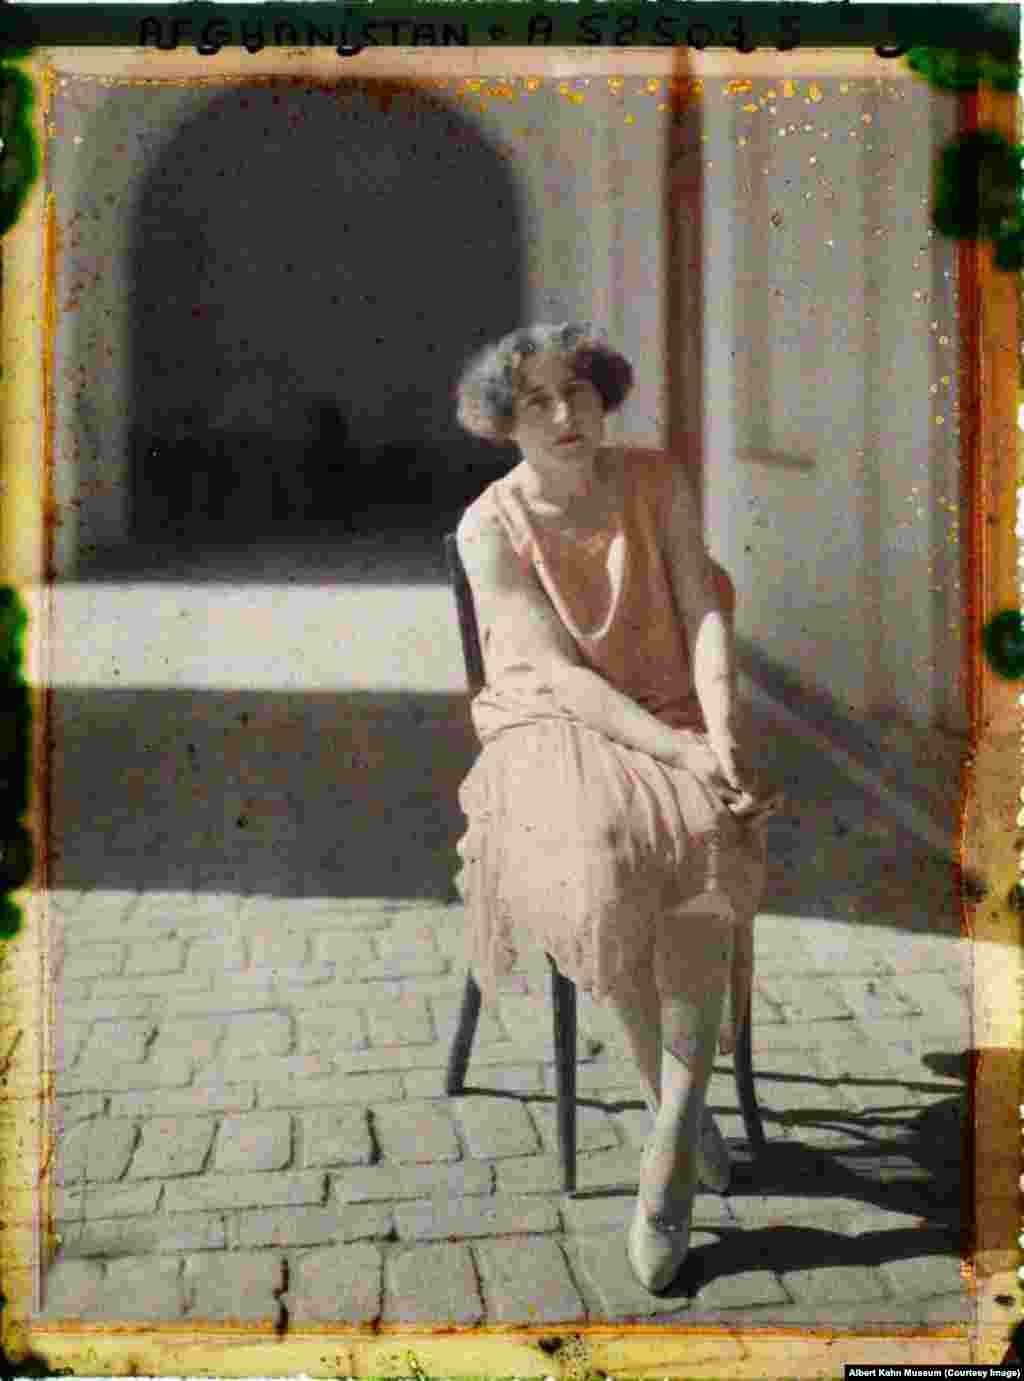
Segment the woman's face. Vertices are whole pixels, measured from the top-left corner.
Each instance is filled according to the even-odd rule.
[[[542,351],[528,357],[521,366],[514,429],[510,435],[527,461],[542,469],[570,472],[590,464],[603,441],[604,429],[604,409],[601,395],[589,380],[579,378],[572,372],[564,357],[554,353]]]

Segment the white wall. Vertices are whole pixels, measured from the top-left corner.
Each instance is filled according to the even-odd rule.
[[[664,234],[659,227],[666,139],[678,182],[677,428],[692,461],[703,459],[708,544],[732,574],[738,590],[738,632],[767,658],[858,720],[900,731],[962,728],[956,396],[955,246],[933,236],[927,220],[931,169],[936,150],[955,128],[955,101],[913,80],[704,82],[697,109],[669,131],[663,91],[648,94],[636,80],[617,101],[606,98],[620,244],[607,276],[613,301],[610,315],[641,369],[642,391],[624,420],[629,436],[666,439],[670,421],[658,381],[664,378]]]

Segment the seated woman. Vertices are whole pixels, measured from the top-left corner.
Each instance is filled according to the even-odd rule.
[[[632,384],[632,367],[582,326],[521,329],[482,352],[466,369],[458,388],[458,420],[475,435],[518,446],[522,462],[486,489],[464,514],[456,536],[475,602],[487,679],[471,710],[483,748],[459,795],[469,825],[459,847],[474,970],[488,1001],[517,959],[512,928],[521,928],[552,956],[563,974],[617,1012],[641,1075],[655,1124],[643,1155],[638,1199],[628,1244],[631,1267],[647,1289],[660,1291],[673,1280],[687,1253],[697,1180],[724,1192],[730,1171],[728,1149],[704,1101],[716,1049],[731,1052],[750,989],[753,919],[764,880],[763,818],[775,803],[758,792],[740,750],[733,656],[689,479],[679,461],[660,452],[603,445],[604,415],[621,405]]]

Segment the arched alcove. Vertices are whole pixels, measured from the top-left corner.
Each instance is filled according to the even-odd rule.
[[[250,544],[266,538],[315,526],[337,531],[434,529],[503,469],[505,457],[461,433],[453,417],[452,392],[460,362],[479,344],[518,325],[522,315],[521,196],[508,167],[466,114],[445,106],[434,93],[384,82],[345,82],[329,88],[278,81],[203,92],[145,171],[133,215],[128,267],[132,293],[126,531],[137,543],[169,538],[187,547],[210,541]]]

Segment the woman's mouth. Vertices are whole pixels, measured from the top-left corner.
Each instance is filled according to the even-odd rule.
[[[573,433],[560,439],[557,444],[561,446],[565,446],[573,444],[582,439],[579,433]]]

